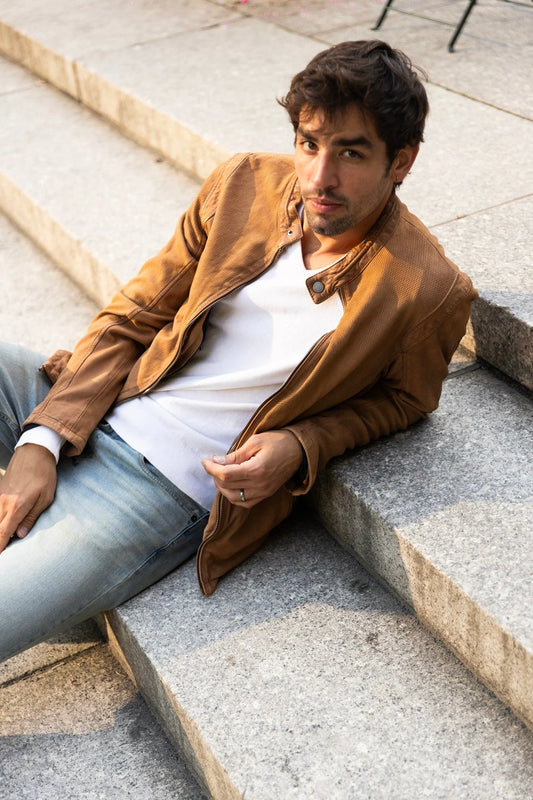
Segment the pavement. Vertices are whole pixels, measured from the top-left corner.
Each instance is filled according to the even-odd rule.
[[[210,1],[115,4],[60,0],[38,7],[34,0],[0,1],[0,47],[11,59],[0,64],[0,206],[11,220],[1,219],[2,336],[46,351],[73,343],[98,305],[168,238],[179,214],[211,168],[228,154],[242,149],[291,150],[291,133],[275,98],[285,93],[290,77],[318,50],[340,40],[378,36],[405,50],[427,72],[431,109],[425,144],[400,196],[431,228],[481,291],[463,357],[457,358],[439,410],[426,425],[336,461],[321,478],[311,502],[260,553],[227,578],[209,601],[199,595],[192,563],[108,616],[108,646],[91,626],[34,649],[0,668],[1,797],[133,797],[222,798],[351,800],[355,798],[529,798],[533,791],[533,739],[524,723],[533,723],[533,621],[531,616],[533,297],[531,264],[533,163],[531,158],[533,11],[528,5],[484,0],[475,7],[453,55],[445,47],[465,2],[397,0],[378,35],[370,31],[383,5],[375,0]],[[109,646],[124,666],[110,660]]]

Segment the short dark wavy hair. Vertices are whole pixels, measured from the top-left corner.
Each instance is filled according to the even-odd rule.
[[[427,79],[425,74],[413,66],[409,58],[402,52],[379,40],[362,40],[344,42],[320,52],[311,60],[305,69],[295,75],[286,96],[278,101],[288,112],[295,131],[298,127],[303,107],[312,111],[321,110],[329,120],[350,104],[354,103],[362,109],[372,115],[378,135],[386,144],[388,158],[391,163],[401,148],[407,145],[415,146],[423,141],[425,120],[429,110],[427,95],[418,73]]]

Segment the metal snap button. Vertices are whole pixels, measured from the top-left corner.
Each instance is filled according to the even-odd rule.
[[[316,280],[312,285],[312,290],[316,293],[320,293],[324,291],[325,287],[325,286],[322,281]]]

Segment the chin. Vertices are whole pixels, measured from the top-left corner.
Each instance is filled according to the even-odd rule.
[[[328,236],[333,237],[343,234],[349,230],[353,224],[351,220],[349,222],[346,218],[337,220],[326,220],[310,219],[308,216],[308,222],[309,226],[313,232],[323,236]]]

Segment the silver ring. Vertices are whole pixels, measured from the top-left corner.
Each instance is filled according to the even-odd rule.
[[[245,503],[246,501],[245,493],[243,488],[241,488],[240,491],[240,498],[241,502]]]

